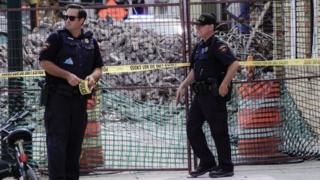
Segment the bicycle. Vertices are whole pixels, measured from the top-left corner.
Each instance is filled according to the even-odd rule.
[[[28,163],[28,156],[25,152],[23,144],[27,142],[31,142],[32,138],[32,132],[34,128],[27,127],[21,126],[23,127],[16,127],[17,123],[23,121],[26,116],[30,114],[27,110],[21,113],[17,113],[13,116],[4,122],[0,124],[1,144],[2,153],[6,151],[6,158],[4,159],[2,154],[2,159],[0,159],[0,179],[7,177],[12,177],[19,180],[38,180],[38,179],[34,170]]]

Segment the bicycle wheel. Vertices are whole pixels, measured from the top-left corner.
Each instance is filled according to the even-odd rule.
[[[32,168],[32,166],[31,168],[28,164],[25,171],[25,176],[24,180],[39,180],[37,177],[36,173],[35,172]]]

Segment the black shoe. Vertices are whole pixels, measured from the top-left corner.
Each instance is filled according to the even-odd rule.
[[[214,170],[209,173],[209,177],[213,178],[228,177],[235,175],[233,174],[235,173],[231,170],[227,171],[227,170],[220,169],[215,171]]]
[[[215,170],[217,167],[215,166],[198,166],[196,169],[196,170],[190,172],[190,176],[194,178],[195,178],[204,174],[211,171]]]

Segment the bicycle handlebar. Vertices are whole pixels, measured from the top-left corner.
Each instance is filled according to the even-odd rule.
[[[19,112],[15,114],[7,120],[1,124],[1,126],[0,130],[2,131],[2,130],[7,128],[12,124],[21,120],[26,117],[29,113],[29,111],[25,111],[21,113],[19,113]]]
[[[29,111],[24,111],[24,112],[20,114],[17,118],[17,120],[20,120],[27,116],[29,113]]]

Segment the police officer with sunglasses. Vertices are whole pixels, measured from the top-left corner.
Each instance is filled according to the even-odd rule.
[[[45,123],[48,163],[49,180],[66,179],[74,180],[79,179],[79,161],[83,139],[87,123],[87,117],[86,106],[87,98],[91,95],[82,95],[79,90],[79,83],[85,79],[90,89],[94,88],[95,84],[100,78],[102,73],[101,68],[103,64],[97,41],[93,38],[93,34],[89,31],[85,32],[82,28],[87,16],[86,12],[82,6],[73,4],[67,6],[66,15],[64,15],[65,27],[49,35],[40,53],[40,64],[46,73],[46,78],[45,93],[43,102],[45,106]]]
[[[192,85],[192,90],[195,94],[192,100],[187,122],[187,136],[194,153],[200,160],[198,167],[189,174],[193,177],[197,177],[210,171],[209,176],[213,178],[233,176],[234,172],[233,165],[231,158],[231,152],[229,135],[228,131],[226,102],[231,90],[229,84],[237,71],[239,64],[235,57],[231,52],[228,46],[214,35],[214,30],[217,25],[215,14],[203,14],[195,21],[197,34],[201,39],[194,49],[191,58],[191,69],[186,78],[180,85],[176,93],[176,100],[178,104],[185,94],[188,86]],[[218,156],[218,164],[216,163],[215,158],[209,148],[202,127],[206,120],[209,125]]]

